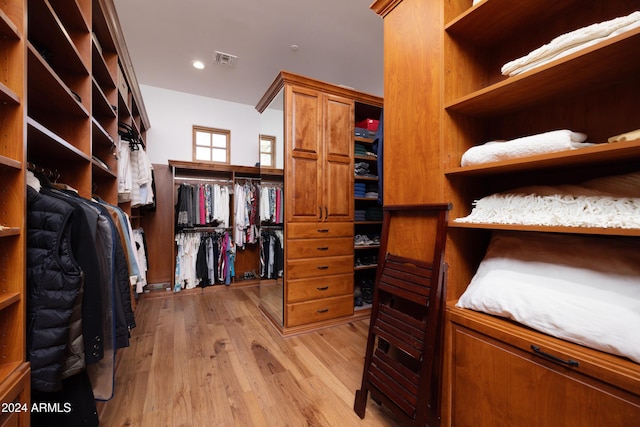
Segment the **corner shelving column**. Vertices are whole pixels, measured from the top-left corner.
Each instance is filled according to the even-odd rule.
[[[376,132],[373,126],[362,127],[357,124],[370,119],[377,121],[380,117],[382,106],[365,104],[360,102],[355,102],[355,121],[356,125],[354,139],[355,148],[354,161],[355,169],[354,212],[354,310],[358,312],[367,313],[371,306],[374,285],[378,262],[378,254],[380,246],[380,234],[382,226],[382,207],[378,201],[379,174],[377,157],[374,152],[374,145]]]
[[[26,206],[25,183],[25,141],[24,122],[26,101],[24,80],[26,58],[26,4],[25,0],[6,0],[0,7],[0,53],[4,63],[0,70],[0,181],[2,185],[0,189],[0,403],[14,402],[26,405],[30,405],[29,366],[26,361],[25,344],[25,247],[26,231],[25,216]],[[29,425],[29,412],[10,414],[0,413],[0,424],[5,425]]]

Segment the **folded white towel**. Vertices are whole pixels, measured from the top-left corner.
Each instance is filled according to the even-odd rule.
[[[575,132],[568,130],[556,130],[538,134],[519,138],[504,142],[492,141],[482,145],[472,147],[463,154],[461,161],[461,166],[467,166],[492,162],[509,159],[541,154],[561,151],[593,145],[589,143],[584,143],[587,137],[584,133]]]
[[[550,42],[534,50],[525,56],[506,63],[501,70],[502,74],[511,76],[519,74],[557,59],[607,39],[611,38],[640,26],[640,11],[636,11],[626,16],[590,25],[559,36],[554,39]]]

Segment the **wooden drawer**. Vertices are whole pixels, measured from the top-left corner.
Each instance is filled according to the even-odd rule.
[[[287,304],[287,327],[291,327],[328,320],[345,316],[349,316],[353,314],[353,294],[343,296],[328,298],[292,304]]]
[[[286,243],[287,259],[315,258],[320,257],[346,255],[353,256],[354,246],[352,237],[345,237],[343,238],[311,239],[300,239],[288,240]]]
[[[336,256],[334,257],[327,257],[287,260],[286,269],[287,280],[307,278],[316,278],[342,274],[353,274],[353,256]]]
[[[341,275],[307,279],[289,280],[287,284],[287,302],[291,303],[316,299],[347,295],[353,295],[353,274]]]
[[[317,223],[291,223],[287,225],[287,240],[291,239],[318,238],[343,237],[353,237],[353,222],[333,222]]]
[[[444,418],[450,420],[442,425],[479,427],[504,425],[525,427],[542,426],[593,427],[606,425],[617,426],[634,426],[640,418],[640,367],[630,361],[550,337],[500,319],[467,310],[449,307],[447,311],[450,346],[450,383],[444,399],[452,404]]]

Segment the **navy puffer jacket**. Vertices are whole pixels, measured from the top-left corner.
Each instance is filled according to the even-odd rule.
[[[81,287],[83,278],[82,271],[75,260],[71,250],[69,228],[75,209],[61,200],[42,194],[28,186],[27,192],[27,358],[31,364],[32,389],[43,391],[58,391],[61,386],[61,372],[69,337],[70,323],[73,307]]]

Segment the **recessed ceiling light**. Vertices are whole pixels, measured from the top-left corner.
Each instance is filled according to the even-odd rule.
[[[204,63],[200,61],[196,60],[195,62],[194,60],[192,64],[194,68],[199,69],[204,69],[205,67]]]
[[[294,52],[299,50],[299,46],[295,44],[292,44],[290,47],[293,52],[294,50]]]

